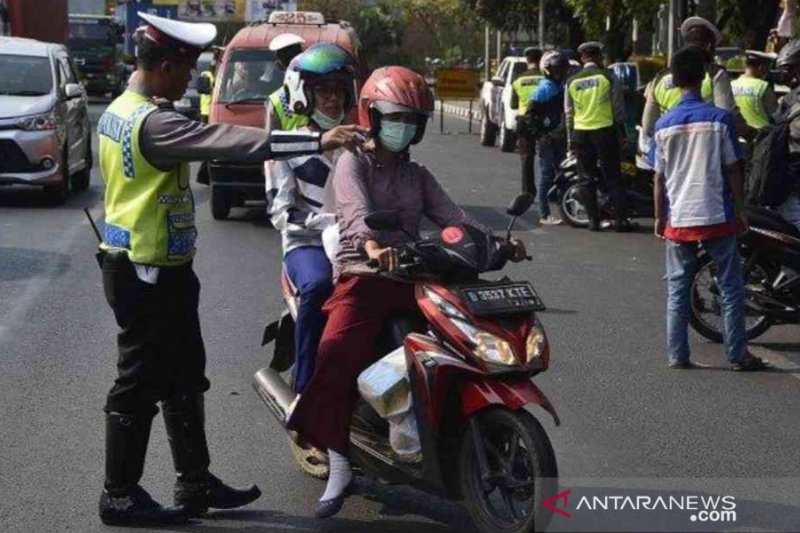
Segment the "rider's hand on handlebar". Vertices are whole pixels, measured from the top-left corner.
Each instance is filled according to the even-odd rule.
[[[382,270],[389,272],[397,270],[399,263],[398,251],[391,247],[381,248],[375,244],[374,246],[366,246],[366,252],[371,262],[377,263],[377,266]]]
[[[347,149],[352,151],[359,145],[364,142],[366,134],[369,133],[367,129],[357,125],[341,125],[323,133],[320,140],[322,151],[333,150],[343,146]]]

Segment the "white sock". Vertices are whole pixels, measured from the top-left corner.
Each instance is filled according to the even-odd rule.
[[[329,475],[325,492],[319,500],[322,501],[338,498],[349,484],[352,478],[352,472],[350,464],[346,457],[330,449],[328,450],[329,460]]]

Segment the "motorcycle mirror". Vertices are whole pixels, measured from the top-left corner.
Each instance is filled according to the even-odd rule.
[[[369,213],[365,218],[366,225],[371,229],[377,231],[399,231],[402,227],[402,223],[398,211],[392,210],[380,210]]]
[[[524,214],[531,206],[534,203],[535,199],[534,195],[527,193],[522,193],[515,198],[509,205],[507,209],[507,214],[514,217],[518,217]]]

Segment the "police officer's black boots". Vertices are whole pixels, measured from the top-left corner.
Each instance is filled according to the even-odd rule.
[[[163,413],[177,476],[174,494],[176,506],[185,506],[193,517],[206,512],[209,508],[224,509],[232,509],[248,504],[260,497],[261,491],[254,485],[247,489],[236,489],[228,486],[208,471],[210,462],[204,427],[204,406],[202,394],[192,394],[176,397],[162,403]]]
[[[111,413],[106,415],[106,476],[104,489],[99,502],[99,515],[103,523],[110,525],[139,526],[171,525],[188,522],[189,517],[187,511],[181,508],[164,508],[152,499],[149,495],[138,483],[142,475],[153,415],[148,414],[136,416]]]

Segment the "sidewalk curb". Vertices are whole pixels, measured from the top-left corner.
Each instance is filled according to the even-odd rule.
[[[482,120],[483,114],[478,104],[474,104],[472,112],[472,116],[470,118],[470,111],[468,108],[440,102],[438,99],[435,103],[435,111],[439,112],[443,106],[444,114],[461,118],[467,120],[471,120],[475,122],[479,122]]]

